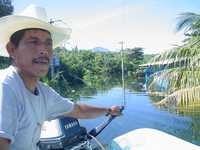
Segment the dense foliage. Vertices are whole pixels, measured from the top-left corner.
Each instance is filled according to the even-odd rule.
[[[72,50],[68,50],[64,48],[56,48],[54,52],[56,56],[60,58],[60,65],[56,75],[52,79],[49,72],[48,78],[42,79],[49,84],[65,96],[69,96],[72,90],[74,95],[78,88],[82,88],[83,86],[92,87],[96,87],[101,90],[104,86],[99,85],[106,84],[112,78],[121,76],[121,64],[122,56],[120,52],[93,52],[89,50],[80,50],[76,49]],[[125,70],[125,77],[131,76],[135,76],[134,75],[139,67],[139,64],[143,63],[144,54],[142,48],[135,48],[131,49],[126,49],[123,51],[124,55],[123,55]]]
[[[12,5],[11,0],[0,0],[0,17],[12,14],[13,10],[14,9]]]
[[[94,52],[87,50],[78,50],[76,49],[71,51],[66,49],[57,48],[56,50],[55,48],[55,55],[57,55],[60,59],[60,64],[59,71],[71,86],[72,85],[84,83],[91,84],[96,81],[99,76],[103,76],[108,78],[110,77],[117,76],[121,75],[121,61],[122,57],[120,53],[114,52]],[[124,54],[123,56],[126,76],[130,75],[135,73],[138,68],[138,66],[143,60],[143,52],[142,48],[134,48],[132,49],[128,49],[124,50]]]

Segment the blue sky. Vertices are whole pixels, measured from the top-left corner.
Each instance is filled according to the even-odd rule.
[[[30,4],[35,4],[43,7],[46,9],[48,17],[61,19],[69,25],[72,29],[71,39],[67,42],[66,46],[71,47],[78,46],[78,48],[83,48],[87,49],[99,46],[107,48],[113,51],[115,50],[119,50],[120,46],[118,43],[123,40],[125,43],[124,47],[143,47],[145,53],[155,53],[170,49],[174,47],[174,45],[180,45],[184,37],[182,33],[176,33],[175,30],[178,15],[181,13],[190,11],[191,12],[200,13],[200,0],[95,0],[25,0],[13,0],[14,9],[16,13],[20,11]]]

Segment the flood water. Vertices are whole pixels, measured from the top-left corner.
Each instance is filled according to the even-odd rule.
[[[185,109],[186,113],[182,112],[170,112],[166,110],[161,110],[157,108],[151,98],[144,92],[135,93],[130,89],[126,89],[125,94],[126,92],[126,106],[122,116],[119,117],[112,121],[108,127],[97,137],[100,142],[104,144],[108,144],[112,139],[123,134],[135,129],[142,128],[155,128],[170,134],[198,145],[200,145],[200,119],[198,111],[191,110],[189,111]],[[96,95],[89,97],[80,97],[80,103],[84,103],[99,106],[111,106],[115,104],[119,105],[123,104],[123,91],[121,87],[115,87],[103,92],[98,91]],[[89,130],[91,129],[107,118],[105,117],[99,117],[101,118],[86,120],[80,120],[80,124],[85,127]]]

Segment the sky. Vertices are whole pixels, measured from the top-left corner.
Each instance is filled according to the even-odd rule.
[[[178,16],[184,12],[189,12],[200,13],[200,0],[13,0],[14,13],[18,13],[24,9],[27,5],[33,4],[44,7],[47,12],[48,18],[61,19],[72,29],[71,39],[64,43],[66,47],[71,48],[76,46],[80,49],[91,49],[95,47],[103,47],[113,51],[118,51],[120,48],[120,41],[124,41],[124,48],[129,48],[140,47],[144,48],[144,53],[149,54],[162,52],[173,48],[178,45],[181,45],[185,37],[182,32],[176,32],[176,25],[178,21]]]

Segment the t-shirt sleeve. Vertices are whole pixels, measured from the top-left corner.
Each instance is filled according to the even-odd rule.
[[[14,138],[16,133],[17,125],[17,114],[18,114],[17,110],[17,106],[14,92],[12,92],[11,88],[4,84],[0,84],[0,137],[3,138],[11,140],[11,144],[12,143],[14,142]]]
[[[47,95],[47,120],[52,120],[64,115],[64,113],[71,112],[73,110],[74,106],[74,102],[70,101],[69,99],[65,98],[60,95],[54,90],[52,88],[48,88],[48,92],[46,93]]]

